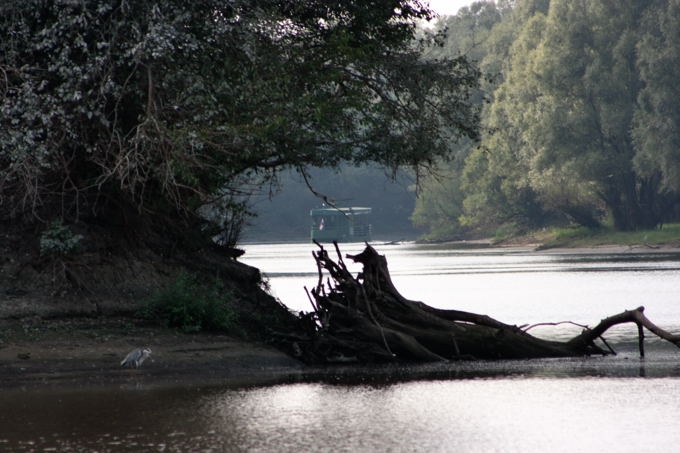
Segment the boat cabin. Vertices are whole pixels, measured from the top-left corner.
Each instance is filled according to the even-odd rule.
[[[365,207],[345,207],[343,208],[329,208],[311,209],[310,214],[312,220],[311,231],[311,239],[320,242],[329,242],[333,241],[342,242],[358,242],[371,240],[371,227],[370,221],[371,208]]]

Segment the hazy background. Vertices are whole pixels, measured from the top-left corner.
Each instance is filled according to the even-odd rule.
[[[393,180],[382,169],[374,167],[364,167],[360,168],[346,167],[341,172],[325,169],[316,169],[312,171],[312,184],[317,191],[332,198],[339,206],[364,206],[373,208],[372,221],[374,237],[380,240],[391,240],[414,239],[422,233],[421,229],[413,227],[410,218],[415,207],[416,195],[414,179],[406,174],[400,174]],[[308,239],[310,234],[310,224],[309,211],[322,206],[322,200],[312,194],[302,178],[294,172],[287,172],[281,176],[281,192],[270,192],[267,188],[263,188],[262,193],[252,199],[256,217],[252,218],[243,233],[243,240],[248,242],[259,241],[300,240]],[[429,2],[431,8],[441,15],[455,15],[460,8],[472,4],[472,0],[433,0]]]
[[[372,208],[371,222],[373,226],[373,238],[380,240],[400,240],[416,238],[421,232],[412,226],[410,218],[414,208],[416,197],[414,179],[406,173],[398,173],[394,179],[378,167],[357,167],[347,166],[338,171],[327,169],[312,169],[310,182],[316,191],[325,195],[337,206],[363,206]],[[323,201],[311,192],[302,178],[293,171],[282,173],[281,180],[282,190],[271,197],[265,187],[260,195],[251,199],[252,207],[256,214],[243,231],[243,240],[247,242],[293,241],[308,240],[310,236],[310,218],[309,213],[311,209],[322,207]]]
[[[432,9],[441,15],[452,15],[456,14],[461,7],[470,5],[474,1],[468,0],[432,0],[428,2]]]

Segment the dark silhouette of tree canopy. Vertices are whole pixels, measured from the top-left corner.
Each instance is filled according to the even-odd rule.
[[[239,210],[232,197],[241,189],[273,178],[280,169],[372,162],[392,168],[407,166],[421,168],[448,154],[453,139],[477,136],[478,113],[467,97],[479,78],[476,69],[463,58],[423,60],[420,50],[435,37],[415,39],[416,23],[433,15],[422,1],[384,0],[372,2],[305,0],[172,0],[40,1],[0,2],[0,218],[3,222],[40,223],[57,220],[106,224],[112,217],[152,228],[174,226],[196,228],[198,207],[209,205]]]

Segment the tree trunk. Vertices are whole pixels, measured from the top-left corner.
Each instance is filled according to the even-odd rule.
[[[622,231],[633,231],[643,229],[652,229],[658,226],[662,221],[666,195],[660,190],[661,184],[660,177],[657,175],[642,177],[631,171],[622,176],[619,184],[612,183],[605,191],[604,201],[610,209],[616,229]]]
[[[663,331],[644,316],[642,307],[603,319],[595,328],[585,328],[582,333],[565,343],[536,338],[520,327],[503,323],[488,316],[456,310],[444,310],[431,307],[421,302],[407,300],[398,292],[391,279],[385,258],[368,245],[361,254],[345,257],[363,265],[363,271],[355,277],[348,270],[336,243],[337,261],[332,259],[322,245],[318,244],[320,250],[314,253],[319,275],[317,286],[311,291],[310,300],[315,310],[306,316],[309,336],[298,340],[296,344],[300,357],[310,362],[348,362],[417,361],[421,362],[468,359],[512,359],[614,354],[602,336],[613,325],[632,322],[662,338],[680,347],[680,336]],[[640,333],[640,351],[643,355],[642,338]]]

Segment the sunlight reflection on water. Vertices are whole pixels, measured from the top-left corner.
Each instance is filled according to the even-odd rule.
[[[443,452],[466,451],[493,452],[666,451],[680,442],[680,433],[675,422],[680,416],[680,396],[677,379],[646,379],[608,380],[580,378],[576,379],[517,379],[408,382],[384,387],[359,386],[355,387],[309,384],[278,386],[235,394],[230,391],[211,396],[200,410],[224,416],[211,416],[211,428],[217,432],[223,431],[225,422],[232,428],[234,420],[249,420],[238,451],[263,452],[331,451],[336,452]],[[653,395],[665,395],[660,401],[650,400]]]
[[[510,378],[402,382],[388,385],[336,385],[320,383],[294,384],[248,389],[213,389],[167,392],[142,392],[138,397],[149,417],[110,420],[105,409],[119,405],[121,395],[95,393],[85,397],[63,394],[56,401],[48,397],[41,406],[48,410],[57,403],[73,413],[70,429],[50,432],[33,424],[33,436],[26,430],[8,433],[7,429],[17,428],[11,421],[0,429],[0,446],[11,452],[48,451],[70,452],[91,451],[130,452],[134,451],[203,452],[397,452],[600,452],[673,451],[679,445],[680,393],[677,379],[661,378],[608,379],[583,377],[569,378],[529,378],[522,376]],[[82,412],[98,418],[101,423],[86,424]],[[98,404],[88,410],[81,403]]]

